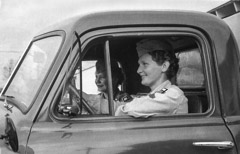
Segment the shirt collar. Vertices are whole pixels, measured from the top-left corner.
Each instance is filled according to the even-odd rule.
[[[165,81],[157,87],[152,91],[151,90],[150,94],[157,93],[155,92],[159,91],[164,88],[168,88],[171,84],[172,83],[168,80]]]

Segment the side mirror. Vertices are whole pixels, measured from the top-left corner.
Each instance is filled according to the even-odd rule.
[[[0,139],[5,139],[5,142],[10,145],[10,146],[14,152],[17,152],[19,148],[19,146],[17,134],[15,126],[12,120],[13,119],[8,118],[8,115],[6,115],[6,122],[5,135],[2,135],[1,134]]]

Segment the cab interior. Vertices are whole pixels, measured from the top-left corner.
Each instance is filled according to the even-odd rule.
[[[188,99],[189,113],[203,113],[208,110],[209,106],[206,89],[204,70],[202,56],[198,41],[194,37],[186,36],[164,36],[162,37],[157,37],[157,39],[164,39],[168,41],[173,47],[176,55],[179,59],[179,70],[177,74],[176,78],[172,79],[172,83],[177,85],[183,90],[185,94]],[[120,37],[116,38],[109,38],[110,57],[116,59],[121,65],[125,78],[124,82],[121,89],[131,95],[144,95],[151,91],[148,87],[141,85],[141,77],[137,74],[138,64],[138,58],[136,48],[136,43],[141,40],[149,37]],[[82,54],[83,60],[95,60],[100,58],[104,58],[104,43],[106,40],[106,38],[100,38],[92,42],[92,44],[85,49]]]

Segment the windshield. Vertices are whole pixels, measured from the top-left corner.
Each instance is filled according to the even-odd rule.
[[[28,52],[12,80],[7,89],[5,95],[10,96],[12,96],[21,103],[22,103],[28,108],[33,100],[33,99],[45,77],[53,61],[53,60],[57,53],[61,44],[62,38],[61,36],[52,36],[54,37],[49,37],[33,42]]]

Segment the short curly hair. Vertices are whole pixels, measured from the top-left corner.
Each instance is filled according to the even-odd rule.
[[[110,60],[111,64],[112,78],[118,79],[118,83],[116,84],[121,85],[124,80],[124,76],[122,70],[119,66],[117,61],[114,59],[112,59]],[[106,73],[106,70],[105,63],[104,59],[98,59],[96,63],[96,72]]]
[[[147,53],[150,54],[152,58],[157,64],[161,65],[166,61],[168,61],[170,64],[168,70],[167,69],[166,74],[168,79],[172,79],[177,74],[179,67],[179,60],[176,56],[173,51],[165,50],[153,50],[155,51],[151,51]]]

